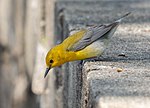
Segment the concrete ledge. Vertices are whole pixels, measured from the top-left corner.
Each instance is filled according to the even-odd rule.
[[[149,1],[114,1],[104,1],[96,2],[98,1],[90,2],[72,2],[64,1],[56,3],[56,12],[59,17],[56,20],[57,25],[56,28],[57,33],[61,35],[62,40],[75,30],[78,30],[73,28],[81,28],[85,27],[89,25],[103,23],[109,23],[120,17],[122,15],[127,12],[132,11],[132,15],[124,20],[117,30],[115,34],[112,38],[110,45],[105,52],[101,57],[94,60],[86,60],[82,66],[80,62],[70,62],[69,64],[65,64],[59,72],[63,79],[59,82],[63,82],[59,88],[63,87],[63,98],[64,108],[92,108],[106,108],[111,106],[111,108],[120,108],[120,104],[124,108],[137,107],[137,105],[140,107],[148,107],[150,102],[149,99],[149,89],[150,83],[149,78],[150,74],[149,69],[149,63],[150,55],[149,57],[150,46],[150,42],[149,29],[150,31],[149,22],[150,22],[149,17],[150,9],[146,7],[148,7],[150,3]],[[121,68],[121,72],[117,71]],[[140,100],[141,104],[138,104],[137,104]]]
[[[89,106],[92,107],[102,106],[108,102],[108,106],[112,104],[112,108],[119,108],[121,102],[124,107],[124,108],[128,108],[132,106],[136,107],[139,106],[140,107],[144,105],[140,104],[142,105],[137,104],[137,102],[136,100],[140,101],[142,103],[150,103],[149,98],[150,100],[150,87],[149,89],[150,83],[150,76],[149,69],[150,71],[149,65],[150,65],[149,61],[122,61],[118,62],[88,62],[84,65],[86,70],[87,76],[88,85],[90,93],[89,94]],[[117,72],[119,68],[123,70],[121,72]],[[147,108],[149,104],[144,104],[145,108]],[[110,103],[110,100],[112,100],[112,103]],[[99,107],[102,108],[106,108],[104,107]],[[131,99],[135,98],[134,100]],[[132,100],[133,101],[130,101],[128,100]],[[119,105],[118,106],[118,107],[115,106]],[[132,104],[129,103],[131,102]]]
[[[150,105],[150,99],[146,97],[142,97],[138,96],[140,97],[122,97],[124,98],[120,97],[101,97],[101,98],[98,103],[97,108],[148,108]]]

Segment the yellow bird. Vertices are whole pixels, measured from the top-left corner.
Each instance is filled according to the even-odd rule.
[[[123,16],[118,20],[117,20],[110,24],[100,25],[101,24],[94,26],[88,27],[84,29],[82,29],[74,34],[65,39],[61,44],[57,45],[51,49],[50,50],[47,54],[46,59],[46,64],[47,66],[46,71],[44,77],[45,78],[51,68],[62,65],[63,64],[70,61],[81,60],[89,58],[97,57],[101,55],[103,55],[102,54],[108,45],[110,41],[110,39],[116,30],[116,29],[121,21],[122,21],[122,19],[130,14],[130,12]]]

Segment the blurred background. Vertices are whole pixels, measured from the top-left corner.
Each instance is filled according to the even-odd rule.
[[[33,81],[33,77],[34,77],[33,73],[37,70],[36,68],[37,62],[43,64],[39,67],[43,67],[40,71],[45,67],[44,51],[40,49],[40,45],[42,39],[46,39],[46,43],[50,47],[54,41],[48,42],[45,36],[49,37],[51,40],[53,37],[53,31],[54,0],[0,0],[0,108],[35,108],[42,107],[39,101],[45,101],[39,97],[40,94],[44,94],[41,96],[44,96],[45,90],[45,82],[48,78],[44,80],[43,76],[45,72],[42,72],[38,75],[35,74],[35,79],[40,79],[40,81]],[[42,58],[38,60],[40,61],[36,61],[36,57],[40,55],[37,54],[38,49],[44,52],[40,53]],[[43,108],[49,107],[48,105],[44,104]],[[36,88],[32,87],[34,82]],[[37,89],[39,84],[41,88]],[[46,99],[49,101],[51,100]]]

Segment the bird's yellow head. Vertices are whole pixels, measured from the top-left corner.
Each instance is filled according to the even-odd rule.
[[[53,48],[47,53],[46,58],[46,67],[47,65],[46,71],[44,76],[45,78],[51,68],[62,65],[64,62],[62,59],[64,59],[62,57],[64,56],[61,55],[61,51],[59,47],[60,46],[56,46]]]

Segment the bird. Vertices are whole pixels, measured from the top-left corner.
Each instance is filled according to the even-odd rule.
[[[73,34],[67,38],[61,43],[55,46],[49,50],[46,56],[46,65],[47,67],[44,75],[44,79],[46,77],[50,69],[55,67],[60,66],[65,63],[68,62],[72,61],[81,60],[97,57],[101,56],[109,44],[110,42],[110,40],[120,23],[123,19],[131,13],[132,12],[128,12],[120,18],[111,23],[107,24],[99,24],[88,27],[81,29]]]

